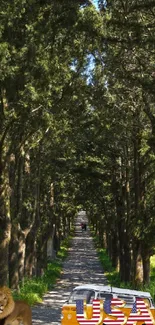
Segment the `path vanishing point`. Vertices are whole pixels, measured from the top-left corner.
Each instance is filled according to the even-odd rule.
[[[63,271],[60,279],[58,280],[53,289],[45,294],[43,301],[43,303],[36,306],[32,308],[33,324],[54,325],[61,325],[61,309],[63,304],[65,300],[67,300],[70,293],[75,286],[88,283],[93,284],[98,284],[107,285],[107,280],[103,273],[103,269],[97,255],[90,232],[88,227],[86,232],[81,230],[80,224],[83,221],[87,223],[88,221],[86,216],[81,212],[77,217],[75,223],[75,235],[72,241],[68,256],[65,260],[63,266]]]

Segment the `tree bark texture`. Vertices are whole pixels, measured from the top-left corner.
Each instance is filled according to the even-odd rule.
[[[7,285],[8,281],[8,268],[9,248],[9,244],[11,233],[11,225],[9,213],[8,208],[6,205],[6,192],[5,194],[6,186],[6,181],[4,173],[4,165],[2,161],[2,157],[0,152],[0,286]]]

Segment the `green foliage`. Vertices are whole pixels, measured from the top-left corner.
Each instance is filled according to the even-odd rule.
[[[21,299],[26,301],[31,305],[42,302],[43,296],[49,289],[52,289],[58,277],[60,276],[62,267],[60,261],[54,261],[50,263],[48,263],[47,269],[46,269],[44,274],[41,278],[25,279],[24,281],[24,285],[22,285],[20,289],[20,293],[14,292],[13,291],[13,296],[15,300],[19,300]]]
[[[55,248],[57,252],[62,236],[69,233],[70,227],[79,205],[87,209],[90,219],[100,231],[100,240],[104,232],[109,232],[112,241],[117,234],[117,241],[121,241],[122,250],[126,249],[126,243],[130,243],[133,251],[140,244],[150,252],[155,248],[154,232],[155,228],[154,188],[155,176],[154,136],[155,130],[154,104],[155,100],[154,89],[154,14],[154,4],[140,1],[106,1],[98,1],[101,10],[96,10],[90,1],[67,0],[63,1],[43,1],[31,0],[29,5],[26,1],[16,0],[12,3],[7,0],[0,3],[1,20],[0,33],[0,92],[1,96],[0,109],[0,171],[3,182],[1,192],[4,197],[3,207],[0,203],[0,214],[10,215],[12,223],[17,224],[22,230],[33,225],[39,258],[43,257],[46,242],[51,235],[51,229],[56,228]],[[52,201],[50,195],[51,182],[54,186],[54,196]],[[59,258],[66,255],[65,248],[58,253]]]
[[[72,236],[67,237],[69,238],[64,239],[62,243],[59,251],[58,252],[57,257],[61,259],[62,260],[67,257],[68,253],[68,249],[70,242],[70,241],[72,237]]]
[[[48,263],[47,271],[46,269],[44,276],[43,277],[43,281],[47,284],[49,289],[51,289],[55,283],[57,278],[59,277],[61,272],[62,266],[61,262],[58,260],[59,261]]]
[[[13,296],[15,300],[23,300],[29,303],[31,306],[37,303],[41,303],[43,298],[43,296],[47,291],[52,289],[57,280],[60,276],[62,269],[62,263],[63,261],[67,256],[68,249],[70,245],[70,243],[72,236],[67,237],[69,238],[64,239],[61,246],[59,251],[58,252],[56,260],[54,260],[49,263],[48,264],[43,276],[39,278],[34,277],[33,279],[24,279],[24,283],[20,288],[20,292],[13,291]]]
[[[43,295],[47,291],[48,287],[48,286],[45,279],[45,282],[43,278],[34,278],[30,280],[29,279],[25,279],[24,281],[24,285],[20,288],[20,293],[14,292],[13,291],[13,296],[15,300],[23,300],[30,304],[30,305],[34,305],[36,303],[41,303]]]
[[[95,235],[92,229],[91,228],[91,232],[93,236],[94,241],[98,254],[101,264],[102,264],[104,273],[108,281],[108,283],[109,285],[121,288],[131,289],[135,289],[134,285],[133,285],[130,283],[126,283],[121,281],[120,279],[119,272],[113,267],[110,259],[105,249],[99,247],[99,241],[98,236]],[[155,255],[151,257],[151,267],[150,284],[148,285],[138,285],[136,289],[138,290],[150,292],[151,295],[154,300],[155,296]]]
[[[91,227],[90,227],[94,242],[96,247],[100,262],[101,262],[103,269],[103,271],[108,281],[109,285],[116,286],[120,286],[120,279],[119,274],[112,266],[112,264],[108,255],[106,251],[106,249],[100,247],[99,240],[98,236],[96,235],[95,234]]]
[[[113,286],[119,286],[120,284],[120,280],[119,273],[113,268],[110,260],[107,254],[105,249],[102,248],[102,249],[99,248],[97,249],[99,258],[103,267],[103,269],[104,273],[107,278],[109,284]]]

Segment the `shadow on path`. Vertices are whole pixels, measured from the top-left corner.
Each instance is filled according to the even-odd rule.
[[[87,218],[79,214],[76,220],[75,229],[75,236],[72,241],[68,256],[65,261],[63,265],[63,272],[61,277],[55,286],[54,290],[48,292],[44,297],[43,303],[39,306],[32,308],[33,320],[33,324],[42,324],[46,325],[48,324],[59,325],[61,316],[61,308],[64,302],[68,297],[71,291],[75,286],[88,283],[93,284],[99,284],[106,285],[107,281],[103,273],[103,269],[99,261],[90,233],[89,229],[82,232],[80,227],[81,221],[87,222]]]

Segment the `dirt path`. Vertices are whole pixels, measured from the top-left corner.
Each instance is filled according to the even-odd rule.
[[[99,284],[107,284],[106,278],[103,274],[103,270],[101,265],[98,259],[89,230],[82,232],[80,227],[81,221],[87,222],[87,218],[82,215],[78,215],[75,226],[75,237],[73,238],[71,247],[69,251],[69,254],[63,265],[63,272],[61,278],[57,283],[52,291],[48,292],[44,297],[44,301],[40,306],[34,307],[32,311],[33,315],[33,324],[39,324],[50,325],[48,324],[58,325],[60,324],[61,312],[61,308],[65,300],[67,300],[68,296],[73,288],[77,285],[86,283]]]

